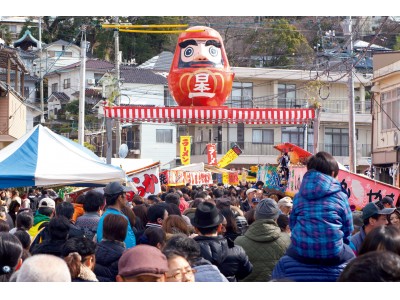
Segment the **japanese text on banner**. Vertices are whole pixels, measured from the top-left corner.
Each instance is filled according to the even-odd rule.
[[[180,139],[180,156],[182,165],[185,165],[190,164],[190,157],[191,147],[190,140],[191,136],[181,136]]]
[[[217,157],[216,144],[207,144],[207,148],[208,162],[209,165],[217,165]]]
[[[218,167],[222,168],[228,165],[239,156],[242,152],[242,150],[236,145],[234,145],[222,158],[218,163]]]

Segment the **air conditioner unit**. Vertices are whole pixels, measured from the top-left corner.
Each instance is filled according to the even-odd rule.
[[[95,83],[95,79],[94,78],[91,78],[87,79],[88,86],[89,85],[94,85]]]

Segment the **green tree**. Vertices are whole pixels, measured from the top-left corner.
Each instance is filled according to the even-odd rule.
[[[248,40],[253,46],[252,54],[261,56],[266,58],[264,61],[264,67],[274,67],[293,68],[293,65],[310,61],[313,55],[313,51],[304,36],[292,25],[285,19],[275,19],[267,22],[263,23],[264,30],[260,30],[252,34]]]

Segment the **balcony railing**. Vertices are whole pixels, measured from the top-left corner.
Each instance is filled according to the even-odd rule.
[[[280,153],[275,149],[273,144],[260,144],[248,142],[237,142],[235,143],[240,147],[243,152],[242,156],[243,155],[277,155]],[[335,156],[349,156],[349,145],[344,145],[328,144],[321,143],[319,146],[319,150],[328,152]],[[196,142],[192,144],[191,151],[191,155],[203,155],[207,154],[206,149],[206,145],[210,142]],[[221,142],[216,142],[218,154],[225,154],[232,146],[235,142]],[[371,157],[371,144],[357,144],[357,151],[361,151],[361,157]],[[307,149],[309,152],[313,152],[313,144],[309,142]]]
[[[262,108],[305,108],[308,104],[306,99],[298,99],[300,98],[292,99],[278,100],[274,99],[270,96],[263,97],[255,97],[251,98],[241,97],[232,97],[227,100],[226,105],[233,108],[253,108],[257,107]],[[319,101],[322,106],[322,112],[335,113],[349,113],[349,102],[347,98],[339,98],[333,99],[329,98],[326,100],[321,100]],[[369,114],[371,109],[371,100],[365,100],[364,104],[360,101],[355,101],[355,113],[360,114]]]

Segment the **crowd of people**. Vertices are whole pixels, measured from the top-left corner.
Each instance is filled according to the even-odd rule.
[[[162,193],[144,198],[135,194],[128,202],[130,189],[118,182],[111,182],[101,191],[91,189],[74,200],[60,198],[53,190],[31,188],[28,193],[20,196],[17,190],[2,190],[0,196],[0,281],[23,282],[212,282],[261,282],[282,281],[286,282],[379,281],[400,281],[400,213],[391,197],[368,203],[360,212],[350,207],[347,195],[337,178],[338,164],[329,153],[320,152],[308,159],[307,168],[298,193],[293,198],[268,192],[261,181],[251,186],[187,186],[179,188],[162,186]]]

